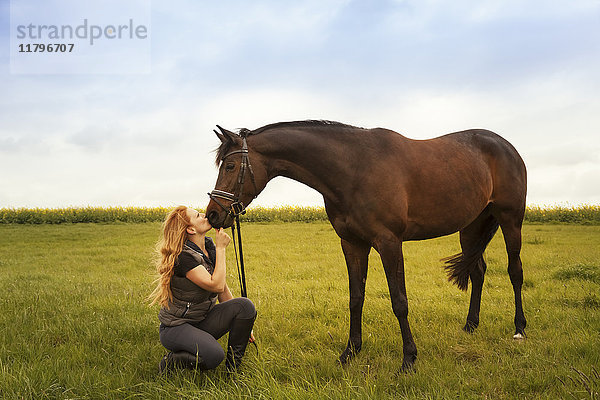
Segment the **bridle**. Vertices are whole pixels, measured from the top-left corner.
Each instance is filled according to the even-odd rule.
[[[244,204],[240,200],[243,194],[243,188],[247,171],[248,169],[256,193],[258,192],[252,167],[249,161],[247,142],[245,137],[242,138],[242,149],[232,151],[223,156],[221,160],[223,162],[230,156],[236,154],[241,154],[242,158],[239,171],[236,185],[233,193],[216,189],[207,195],[214,201],[233,218],[238,217],[246,212]],[[223,205],[218,199],[223,199],[231,202],[229,209]]]
[[[215,189],[209,195],[210,199],[214,201],[236,221],[235,225],[232,225],[232,233],[236,258],[236,264],[238,264],[238,275],[240,283],[241,297],[247,297],[243,252],[240,223],[240,215],[246,214],[246,209],[244,204],[240,200],[243,194],[243,188],[245,180],[246,171],[249,171],[250,175],[255,191],[255,197],[258,192],[253,171],[248,156],[248,148],[246,138],[242,136],[242,149],[231,151],[222,157],[221,162],[230,156],[236,154],[241,154],[242,158],[236,185],[233,193]],[[235,238],[235,226],[237,226],[237,235],[239,250],[239,264],[238,261],[237,250]],[[218,199],[223,199],[231,202],[230,207],[226,208]]]

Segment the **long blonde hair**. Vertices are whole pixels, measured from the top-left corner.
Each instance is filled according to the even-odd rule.
[[[156,281],[157,285],[150,297],[151,301],[151,305],[158,303],[162,306],[168,308],[168,302],[173,299],[170,284],[176,259],[182,251],[187,235],[186,229],[190,224],[186,206],[178,206],[168,214],[162,226],[162,233],[160,238],[156,245],[157,258],[155,262],[158,275]]]

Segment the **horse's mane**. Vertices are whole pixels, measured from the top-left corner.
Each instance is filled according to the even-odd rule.
[[[337,127],[356,128],[356,127],[338,122],[334,121],[324,120],[303,120],[301,121],[279,122],[263,126],[254,130],[249,130],[244,128],[239,131],[240,136],[246,137],[250,135],[254,135],[273,129],[289,128],[302,127]]]
[[[245,138],[252,135],[256,135],[272,129],[294,128],[301,127],[325,128],[329,127],[346,128],[358,128],[354,126],[333,121],[325,120],[304,120],[300,121],[279,122],[266,125],[262,127],[252,130],[244,128],[239,129],[237,133],[240,137]],[[228,141],[222,143],[216,151],[216,165],[219,166],[220,162],[225,155],[229,153],[232,143]]]

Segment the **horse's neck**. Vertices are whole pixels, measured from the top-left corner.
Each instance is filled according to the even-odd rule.
[[[318,191],[327,199],[334,201],[342,201],[341,196],[345,191],[344,185],[349,183],[347,179],[351,165],[360,161],[349,159],[348,153],[349,144],[343,142],[341,135],[328,132],[321,132],[308,128],[274,132],[265,132],[256,136],[264,140],[263,151],[263,156],[269,160],[267,171],[268,179],[280,176],[287,177],[305,184]]]

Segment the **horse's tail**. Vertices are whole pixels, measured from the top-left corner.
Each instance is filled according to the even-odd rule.
[[[494,218],[485,228],[478,243],[470,248],[467,253],[463,252],[441,259],[447,265],[443,266],[447,273],[448,280],[456,285],[461,290],[466,291],[468,287],[469,277],[472,271],[479,267],[484,274],[483,266],[479,261],[489,243],[495,234],[499,226],[497,221]]]

